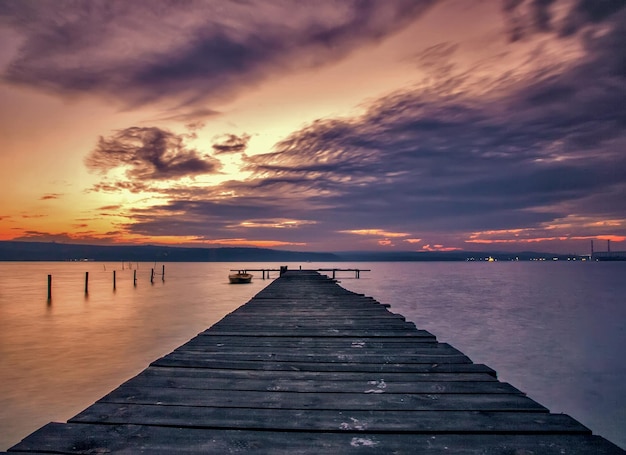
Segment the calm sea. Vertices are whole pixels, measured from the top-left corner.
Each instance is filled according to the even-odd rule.
[[[556,262],[458,262],[450,263],[389,263],[289,264],[290,268],[342,267],[369,268],[358,280],[349,272],[338,273],[342,287],[369,295],[436,335],[439,340],[450,343],[478,363],[485,363],[497,371],[501,380],[509,382],[554,412],[569,414],[599,434],[626,449],[626,263]],[[257,275],[251,285],[229,286],[227,276],[229,268],[277,267],[282,264],[165,263],[165,276],[161,278],[162,264],[80,263],[0,263],[0,450],[6,449],[49,421],[65,421],[146,367],[152,361],[169,352],[244,303],[270,282]],[[47,275],[52,274],[52,301],[47,303]],[[84,294],[85,272],[89,272],[89,295]],[[157,274],[152,285],[149,278],[153,267]],[[116,290],[111,281],[116,270]],[[133,287],[135,270],[139,279]]]

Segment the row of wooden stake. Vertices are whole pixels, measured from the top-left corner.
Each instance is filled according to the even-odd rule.
[[[47,296],[49,302],[52,298],[52,275],[49,273],[48,277]],[[88,294],[89,282],[89,272],[85,272],[84,292],[86,296]],[[133,270],[133,285],[136,286],[137,284],[137,270]],[[151,270],[150,282],[154,284],[155,273],[153,267]],[[114,269],[113,274],[113,290],[117,289],[116,288],[116,272]],[[165,265],[163,265],[161,277],[163,282],[165,279]]]

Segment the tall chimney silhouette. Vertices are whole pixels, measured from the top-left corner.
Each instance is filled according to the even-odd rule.
[[[589,256],[593,257],[594,253],[594,243],[592,238],[591,241],[591,255]]]
[[[609,253],[611,252],[610,245],[610,239],[608,239],[607,242],[607,252]]]

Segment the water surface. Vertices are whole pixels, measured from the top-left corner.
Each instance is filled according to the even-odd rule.
[[[372,268],[357,280],[351,272],[339,273],[342,287],[370,295],[437,336],[440,341],[449,342],[478,363],[485,363],[497,371],[501,380],[509,382],[554,412],[565,412],[622,447],[626,447],[626,364],[622,348],[626,345],[626,279],[626,263],[545,262],[489,263],[389,263],[289,264],[290,268],[351,267]],[[250,285],[228,285],[227,275],[230,268],[277,267],[282,264],[167,263],[164,282],[158,274],[150,284],[150,268],[160,274],[162,264],[123,264],[121,263],[0,263],[0,450],[8,448],[49,421],[64,422],[143,369],[156,358],[165,355],[240,306],[268,284],[258,274]],[[47,274],[53,274],[52,302],[47,302]],[[84,294],[85,271],[89,271],[89,295]],[[133,286],[133,269],[137,269],[138,284]],[[112,285],[112,271],[116,269],[116,290]]]

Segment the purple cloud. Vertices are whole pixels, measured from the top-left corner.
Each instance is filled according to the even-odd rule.
[[[535,33],[555,32],[560,36],[570,36],[586,28],[596,26],[601,23],[614,20],[615,15],[626,8],[626,3],[619,0],[576,0],[563,17],[557,17],[557,6],[562,6],[560,0],[503,0],[502,8],[511,41],[517,41]]]
[[[520,80],[501,79],[493,87],[494,97],[477,98],[465,88],[466,78],[452,75],[441,82],[440,89],[401,91],[373,103],[366,114],[357,118],[320,120],[294,133],[277,145],[274,153],[249,157],[248,164],[264,187],[280,182],[294,190],[308,188],[319,206],[332,207],[324,219],[333,219],[333,225],[366,226],[376,212],[377,227],[417,233],[427,231],[465,232],[488,229],[537,228],[574,216],[595,219],[622,220],[626,209],[626,178],[621,169],[626,169],[626,157],[622,152],[626,139],[626,111],[621,100],[626,99],[626,73],[624,63],[626,40],[624,10],[605,15],[601,26],[605,33],[582,37],[586,54],[567,69],[560,67],[543,69]],[[432,51],[447,59],[453,45]],[[612,227],[625,234],[626,225]]]
[[[0,19],[18,32],[24,38],[17,55],[10,63],[3,77],[7,82],[32,86],[62,94],[81,93],[96,93],[130,104],[143,104],[170,97],[192,104],[200,100],[235,95],[241,87],[257,83],[275,73],[320,66],[344,57],[364,43],[376,41],[396,32],[434,5],[436,0],[398,0],[390,2],[348,0],[338,3],[334,1],[309,2],[289,1],[274,2],[170,1],[131,2],[102,0],[83,1],[29,2],[7,0],[0,4]]]
[[[246,134],[239,136],[232,134],[228,134],[215,138],[219,141],[212,145],[213,149],[217,154],[230,153],[239,153],[243,152],[247,149],[248,143],[251,137],[250,135]]]
[[[214,173],[220,169],[220,162],[207,155],[202,155],[194,149],[188,149],[185,143],[187,135],[179,135],[166,130],[154,127],[131,127],[119,131],[107,138],[100,137],[97,146],[85,159],[85,163],[89,169],[104,173],[115,168],[124,168],[128,178],[136,182],[129,182],[134,185],[144,180],[154,180],[177,179],[184,177]]]

